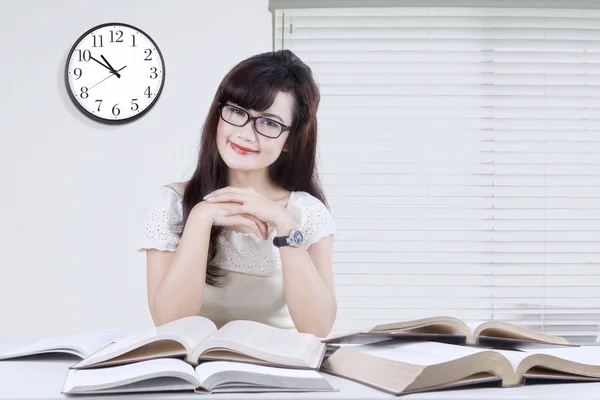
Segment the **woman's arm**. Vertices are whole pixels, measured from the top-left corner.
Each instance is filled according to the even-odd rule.
[[[175,252],[165,252],[154,249],[147,250],[147,276],[148,302],[151,315],[156,326],[187,316],[199,315],[202,305],[206,275],[206,266],[212,221],[200,213],[196,207],[190,213],[179,244]]]
[[[285,297],[291,317],[298,331],[313,334],[319,337],[326,337],[330,332],[334,324],[337,312],[337,304],[335,294],[332,264],[333,242],[333,235],[328,235],[310,246],[308,250],[303,247],[284,246],[279,248],[282,265]],[[277,226],[277,235],[285,235],[289,233],[290,229],[296,226],[293,220],[289,219]]]

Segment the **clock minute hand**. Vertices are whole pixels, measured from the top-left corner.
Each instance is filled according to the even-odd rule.
[[[102,55],[101,56],[101,57],[106,63],[114,74],[119,78],[120,78],[120,74],[113,68],[106,58]]]
[[[92,56],[90,54],[90,58],[96,62],[101,65],[105,68],[112,72],[112,69],[103,63]]]

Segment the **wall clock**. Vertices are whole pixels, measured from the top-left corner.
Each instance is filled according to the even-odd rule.
[[[140,29],[130,25],[121,23],[106,23],[92,28],[79,37],[71,48],[67,59],[65,71],[65,81],[70,98],[85,115],[97,121],[105,123],[123,123],[132,121],[148,112],[157,101],[162,91],[165,80],[165,63],[161,52],[152,38]]]

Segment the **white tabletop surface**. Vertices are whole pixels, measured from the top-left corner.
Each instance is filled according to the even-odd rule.
[[[171,393],[153,393],[118,395],[65,395],[61,393],[68,367],[80,360],[72,356],[45,355],[44,356],[6,361],[0,361],[0,399],[59,399],[83,397],[96,399],[111,398],[155,398],[159,399],[196,398],[202,395],[191,392]],[[418,399],[440,400],[445,399],[457,400],[462,399],[563,399],[568,400],[589,399],[600,400],[600,383],[576,383],[572,384],[557,384],[525,386],[514,388],[484,388],[455,390],[421,393],[401,396],[400,398],[409,400]],[[272,398],[277,399],[376,399],[395,398],[397,397],[335,376],[324,374],[339,391],[327,393],[267,393],[245,394],[211,394],[214,398],[233,399],[249,398],[254,399]],[[7,343],[0,340],[0,349],[6,348]]]

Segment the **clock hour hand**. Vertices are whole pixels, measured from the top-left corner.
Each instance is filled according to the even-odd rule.
[[[120,74],[113,68],[106,58],[102,55],[101,56],[101,57],[106,63],[111,71],[112,72],[119,78],[120,78]]]

